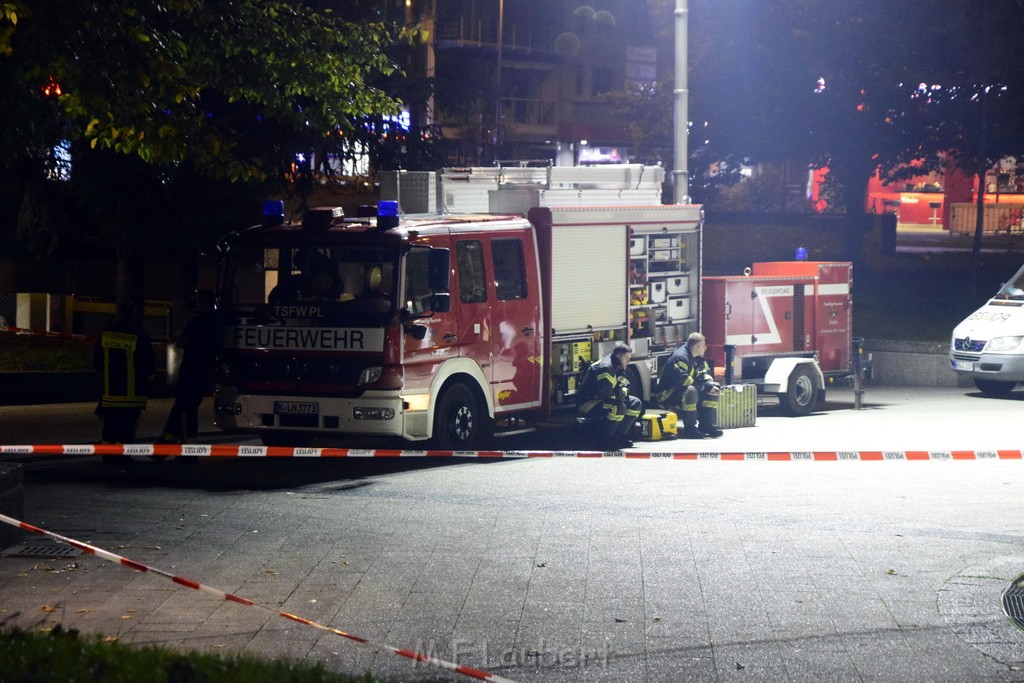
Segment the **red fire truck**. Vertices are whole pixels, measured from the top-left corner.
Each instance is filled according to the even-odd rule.
[[[285,222],[278,207],[259,225],[226,238],[219,248],[224,261],[220,303],[228,327],[219,364],[215,408],[218,426],[229,431],[258,430],[266,444],[300,445],[317,435],[397,436],[449,449],[470,449],[492,433],[507,434],[531,428],[539,418],[572,407],[585,364],[609,352],[617,342],[630,343],[636,351],[629,373],[636,392],[648,398],[658,362],[698,327],[702,208],[696,205],[659,205],[663,170],[657,167],[621,166],[612,168],[465,169],[444,174],[439,194],[442,213],[399,216],[394,203],[383,202],[378,216],[347,218],[335,209],[310,210],[301,224]],[[406,188],[417,184],[413,176],[401,176]]]

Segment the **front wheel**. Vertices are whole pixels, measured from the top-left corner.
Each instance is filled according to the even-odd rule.
[[[441,396],[434,413],[433,435],[432,442],[435,447],[442,450],[471,450],[477,447],[485,436],[488,419],[471,389],[462,383],[456,383],[447,388]]]
[[[1012,392],[1016,385],[1014,382],[974,378],[974,382],[976,386],[984,395],[998,397],[1006,397]]]
[[[784,413],[790,416],[804,416],[810,414],[817,404],[819,397],[819,388],[814,374],[811,369],[804,366],[798,366],[791,375],[787,391],[778,394],[780,405]]]

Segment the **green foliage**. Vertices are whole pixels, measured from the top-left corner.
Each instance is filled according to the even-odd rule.
[[[19,630],[10,630],[0,633],[0,669],[4,681],[120,681],[126,683],[149,683],[199,681],[235,681],[249,683],[277,683],[283,681],[299,683],[372,683],[375,679],[368,675],[359,678],[331,673],[320,665],[308,666],[281,660],[264,660],[247,656],[222,656],[198,654],[181,654],[171,650],[154,647],[135,648],[102,638],[81,636],[75,631],[66,631],[59,627],[48,633],[32,633]]]
[[[29,9],[8,2],[0,6],[8,37],[0,39],[0,58],[10,92],[22,110],[44,109],[60,119],[60,130],[35,130],[29,121],[6,120],[3,127],[31,134],[5,137],[4,159],[31,155],[56,143],[56,133],[70,139],[84,138],[91,148],[136,155],[149,164],[176,164],[187,160],[205,175],[238,180],[262,180],[282,172],[294,151],[341,146],[341,139],[359,127],[363,116],[397,112],[397,102],[371,83],[397,69],[386,54],[397,35],[382,22],[343,21],[296,3],[268,0],[176,0],[172,2],[115,0],[68,3],[58,0],[36,0]]]
[[[257,195],[308,190],[314,172],[324,172],[330,156],[350,153],[352,140],[373,140],[365,121],[397,113],[400,104],[387,85],[401,74],[391,52],[417,38],[418,32],[389,24],[384,0],[290,2],[285,0],[45,0],[0,0],[0,154],[0,196],[15,198],[18,243],[35,254],[92,248],[118,257],[118,299],[143,296],[146,259],[180,260],[188,245],[209,244],[225,232],[252,224],[258,215]],[[70,182],[56,179],[61,162],[53,150],[64,140],[72,155]],[[297,152],[316,160],[320,167],[294,168]],[[0,235],[12,234],[10,213],[0,211]]]

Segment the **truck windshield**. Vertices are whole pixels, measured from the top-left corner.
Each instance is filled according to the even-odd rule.
[[[1014,276],[1013,278],[1002,287],[996,296],[997,299],[1016,300],[1024,300],[1024,268],[1021,268]]]
[[[340,313],[390,315],[395,311],[397,249],[388,247],[319,245],[267,247],[262,246],[238,246],[229,252],[222,295],[222,299],[238,307],[279,306],[305,302],[319,302]]]

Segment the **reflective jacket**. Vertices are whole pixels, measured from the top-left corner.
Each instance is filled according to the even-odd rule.
[[[599,403],[613,404],[619,408],[623,408],[628,394],[629,381],[626,377],[624,368],[614,368],[612,362],[612,355],[608,354],[589,367],[577,395],[577,405],[580,413],[586,414]]]
[[[676,405],[681,402],[683,393],[689,386],[695,386],[699,394],[703,395],[707,386],[716,384],[710,367],[704,357],[692,357],[688,348],[685,344],[675,350],[670,356],[660,374],[657,387],[659,402],[663,405]]]
[[[145,408],[149,386],[155,375],[155,357],[149,337],[128,318],[121,318],[102,333],[94,348],[92,363],[94,368],[103,375],[102,408]]]

